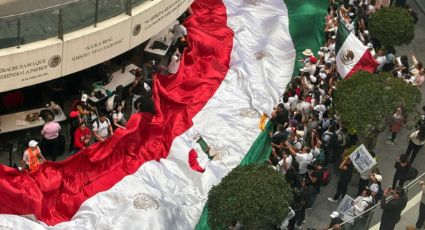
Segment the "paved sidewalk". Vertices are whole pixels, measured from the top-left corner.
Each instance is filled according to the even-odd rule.
[[[424,14],[425,12],[425,1],[423,0],[415,0],[417,4],[422,11]]]

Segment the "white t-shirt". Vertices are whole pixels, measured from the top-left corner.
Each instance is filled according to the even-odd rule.
[[[287,168],[289,169],[292,163],[293,158],[292,157],[290,154],[289,156],[287,156],[285,160]],[[282,174],[286,174],[286,171],[283,167],[284,161],[282,158],[278,163],[278,164],[280,167],[281,165],[280,170]]]
[[[109,137],[108,136],[109,133],[108,128],[111,123],[107,117],[104,122],[99,121],[101,120],[94,121],[92,126],[93,132],[94,132],[99,136],[103,138]]]
[[[112,117],[113,119],[117,119],[118,122],[122,120],[123,116],[124,116],[122,112],[113,112]]]
[[[379,56],[375,58],[377,59],[376,60],[379,64],[377,68],[377,70],[381,70],[385,64],[386,62],[386,57],[384,56]]]
[[[311,153],[301,153],[303,154],[297,153],[295,157],[295,158],[299,164],[299,174],[305,174],[307,171],[307,166],[312,162],[313,156]]]
[[[355,215],[359,215],[360,213],[364,212],[369,205],[371,206],[373,203],[373,198],[370,196],[367,197],[359,196],[353,201],[353,206],[354,210],[353,210]]]
[[[313,159],[316,159],[320,154],[320,148],[316,147],[315,146],[312,150],[311,148],[311,153],[313,157]]]
[[[180,61],[180,59],[175,53],[172,57],[170,62],[168,66],[168,72],[172,74],[176,74],[178,72]]]

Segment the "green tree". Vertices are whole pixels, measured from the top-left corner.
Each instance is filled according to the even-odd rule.
[[[413,18],[406,9],[397,7],[384,7],[375,13],[371,15],[368,26],[370,31],[371,35],[380,41],[381,45],[388,46],[394,46],[407,45],[413,40],[414,36],[414,27]]]
[[[221,181],[219,185],[215,186],[210,190],[208,198],[208,206],[209,210],[208,223],[211,229],[226,229],[237,220],[244,225],[244,229],[269,229],[276,225],[280,225],[289,212],[289,206],[292,200],[292,191],[282,175],[265,164],[250,164],[252,165],[239,166],[233,170]]]
[[[389,120],[397,107],[401,106],[408,112],[414,110],[416,105],[421,101],[421,94],[417,87],[409,85],[402,80],[394,77],[390,73],[374,74],[362,71],[358,71],[349,80],[338,81],[334,97],[334,103],[337,114],[339,114],[344,125],[355,129],[361,142],[364,143],[367,148],[372,149],[375,147],[378,134],[385,130]]]

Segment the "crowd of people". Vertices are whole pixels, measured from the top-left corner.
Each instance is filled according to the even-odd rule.
[[[272,153],[269,159],[269,164],[284,175],[294,192],[294,200],[290,210],[292,214],[286,223],[281,229],[290,229],[301,228],[305,220],[306,209],[312,208],[322,186],[326,186],[329,182],[330,166],[336,168],[340,175],[333,175],[338,181],[335,193],[329,195],[328,201],[334,203],[340,202],[348,192],[348,186],[352,178],[353,173],[357,171],[349,157],[351,146],[358,146],[357,136],[354,130],[344,126],[333,108],[333,94],[336,89],[336,82],[340,80],[337,72],[335,47],[337,31],[339,23],[343,23],[352,32],[367,46],[378,64],[377,73],[384,71],[392,73],[394,77],[402,79],[407,83],[421,88],[425,79],[425,71],[421,62],[412,54],[413,66],[409,65],[407,56],[396,57],[396,50],[392,47],[384,51],[377,40],[369,33],[367,25],[370,15],[389,5],[389,1],[383,5],[374,0],[367,1],[346,1],[346,3],[331,1],[326,18],[326,26],[324,30],[326,42],[315,55],[310,48],[303,52],[304,57],[300,60],[304,65],[300,70],[300,76],[293,78],[280,101],[270,116],[275,128],[270,134],[272,141]],[[383,178],[379,171],[379,165],[359,174],[358,189],[349,193],[356,195],[351,204],[350,212],[356,217],[380,201],[383,212],[380,230],[392,230],[400,219],[401,211],[405,208],[407,202],[403,186],[412,170],[411,165],[420,149],[425,143],[425,134],[424,117],[419,121],[415,131],[410,136],[410,142],[405,154],[400,155],[397,159],[394,166],[395,170],[392,187],[385,189],[381,184]],[[402,108],[394,108],[395,112],[390,123],[390,135],[386,143],[393,146],[397,134],[406,122],[407,116]],[[367,214],[360,217],[343,225],[346,229],[365,229]],[[330,216],[332,221],[326,228],[340,229],[342,221],[340,217],[341,213],[333,212]],[[401,1],[396,1],[397,6],[406,8],[417,21],[411,8]],[[374,150],[368,150],[376,163]],[[393,195],[393,199],[387,203],[386,199],[389,195]],[[422,227],[423,223],[418,221],[417,228]],[[353,25],[357,18],[357,26]]]
[[[330,173],[329,166],[333,165],[339,171],[337,186],[334,194],[329,194],[329,202],[338,203],[348,192],[348,186],[356,169],[347,154],[350,147],[359,144],[355,131],[344,126],[334,112],[332,100],[338,78],[335,49],[338,24],[343,23],[367,46],[379,64],[377,72],[386,71],[410,84],[421,87],[425,80],[425,71],[421,62],[412,55],[413,65],[409,65],[407,56],[396,57],[396,50],[391,47],[384,51],[377,40],[372,37],[367,28],[369,16],[389,4],[385,1],[351,0],[343,5],[331,0],[324,30],[326,42],[317,54],[308,49],[303,52],[304,57],[300,61],[305,65],[300,70],[300,75],[292,79],[279,103],[269,117],[275,128],[270,134],[272,141],[272,153],[268,161],[274,168],[282,173],[294,191],[294,199],[291,205],[291,215],[283,229],[301,228],[305,220],[306,209],[312,208],[322,187],[329,183]],[[71,138],[69,151],[74,153],[87,148],[94,142],[102,142],[112,135],[115,129],[126,129],[125,107],[130,105],[131,114],[138,111],[154,111],[150,93],[153,72],[174,73],[178,72],[180,57],[186,47],[185,38],[187,32],[180,20],[173,30],[175,35],[167,66],[160,65],[158,61],[147,61],[142,68],[135,71],[135,80],[130,86],[117,88],[113,96],[108,99],[105,106],[99,109],[89,103],[87,94],[82,94],[81,98],[73,104],[69,116],[70,126],[69,133]],[[425,142],[425,116],[418,122],[417,129],[410,136],[410,141],[405,154],[400,155],[395,164],[395,170],[392,187],[385,190],[381,184],[383,177],[379,174],[378,163],[374,168],[360,174],[355,198],[352,203],[352,212],[357,216],[380,201],[383,211],[381,230],[393,229],[407,203],[403,188],[412,163]],[[31,140],[23,155],[22,167],[31,170],[36,170],[46,159],[43,154],[53,156],[54,161],[61,151],[60,125],[47,115],[45,124],[41,132],[43,137],[39,146],[37,141]],[[395,108],[390,130],[391,134],[386,143],[392,145],[406,120],[406,115],[402,108]],[[345,225],[347,229],[364,229],[367,214]],[[337,211],[330,214],[331,222],[326,228],[338,229],[343,221]],[[415,227],[422,228],[425,218],[425,209],[421,205],[421,215]],[[413,12],[403,1],[396,1],[397,6],[404,7]],[[395,198],[387,203],[386,199],[391,193]],[[358,18],[358,26],[353,26],[354,18]],[[370,154],[374,157],[375,153],[370,149]]]
[[[141,68],[134,70],[135,79],[128,87],[118,86],[111,96],[109,96],[104,105],[95,104],[90,101],[88,94],[82,93],[80,98],[72,103],[68,117],[69,125],[68,134],[70,138],[68,151],[72,154],[87,148],[92,144],[96,142],[103,142],[112,135],[116,129],[126,129],[127,118],[138,111],[147,112],[154,112],[154,106],[151,95],[151,90],[153,78],[155,73],[162,75],[174,74],[179,70],[180,57],[187,45],[186,40],[187,31],[183,24],[185,15],[183,15],[174,26],[171,31],[173,34],[173,40],[172,44],[163,60],[149,60],[143,64]],[[40,141],[30,140],[22,158],[20,169],[36,170],[46,160],[45,156],[51,160],[56,161],[57,157],[65,152],[65,137],[61,133],[61,125],[54,121],[54,113],[48,110],[46,115],[42,117],[45,123],[41,131],[42,137]],[[160,64],[167,61],[167,65]]]

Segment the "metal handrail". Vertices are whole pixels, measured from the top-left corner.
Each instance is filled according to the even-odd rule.
[[[22,43],[21,24],[21,19],[26,16],[51,10],[59,10],[58,19],[57,32],[56,37],[62,40],[65,32],[63,25],[64,9],[71,6],[76,5],[80,3],[88,2],[90,0],[73,0],[68,2],[42,8],[24,12],[20,13],[13,14],[5,16],[0,16],[0,20],[8,19],[11,20],[13,19],[16,20],[16,41],[11,43],[6,46],[9,47],[13,47],[20,48]],[[108,19],[99,20],[99,11],[100,9],[99,4],[100,0],[95,0],[95,8],[93,14],[93,23],[89,26],[97,27],[97,24],[101,21],[107,20]],[[135,1],[129,0],[125,0],[125,11],[121,12],[129,16],[133,15],[132,14],[132,9],[134,8],[133,3]],[[32,42],[37,42],[35,41],[29,41]]]
[[[351,222],[369,212],[374,210],[379,206],[381,205],[381,202],[376,202],[378,203],[374,205],[368,209],[357,215],[348,220],[341,223],[340,226],[344,226],[346,224]],[[419,183],[420,180],[424,177],[425,177],[425,173],[422,173],[422,174],[410,182],[410,183],[403,187],[405,190],[407,195],[408,190]],[[386,198],[387,203],[393,199],[393,195],[391,195]],[[328,230],[333,230],[333,228],[329,228]]]
[[[88,1],[86,0],[75,0],[69,2],[55,5],[29,11],[13,14],[5,16],[0,16],[0,19],[4,19],[16,17],[19,17],[27,15],[36,13],[45,11],[59,8],[63,8],[67,6],[81,2]]]

